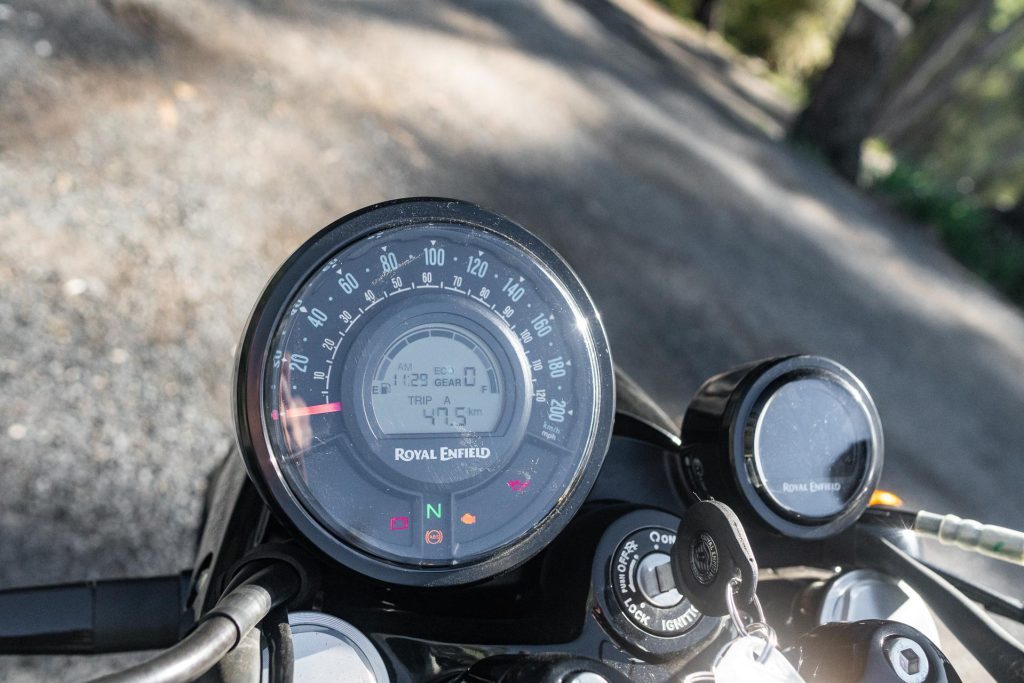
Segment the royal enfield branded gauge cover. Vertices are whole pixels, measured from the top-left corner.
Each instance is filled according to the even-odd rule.
[[[873,400],[860,380],[843,366],[825,358],[811,356],[778,357],[745,366],[712,378],[701,387],[688,408],[683,425],[683,477],[701,498],[712,497],[729,504],[739,513],[753,516],[776,532],[800,539],[824,538],[839,533],[860,518],[880,478],[883,459],[883,440],[880,420]]]
[[[554,252],[518,225],[470,204],[448,200],[411,199],[378,205],[340,219],[303,244],[270,281],[254,310],[240,346],[236,386],[237,432],[248,470],[269,505],[293,528],[337,561],[378,578],[412,585],[447,585],[478,580],[512,567],[536,553],[567,524],[596,479],[610,439],[614,396],[612,365],[605,335],[594,306],[575,274]]]

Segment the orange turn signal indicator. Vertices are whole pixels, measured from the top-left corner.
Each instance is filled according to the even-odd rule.
[[[903,501],[900,497],[893,493],[879,489],[875,489],[870,499],[869,506],[878,506],[899,507],[903,507]]]

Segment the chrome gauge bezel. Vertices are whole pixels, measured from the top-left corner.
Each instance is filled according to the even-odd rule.
[[[468,203],[449,199],[413,198],[374,205],[333,222],[301,246],[278,270],[264,289],[246,325],[239,348],[234,385],[234,417],[239,447],[249,474],[267,505],[289,527],[332,559],[362,573],[387,582],[418,586],[456,585],[479,581],[517,566],[544,548],[569,522],[588,495],[598,475],[611,438],[614,409],[614,373],[606,335],[593,301],[572,269],[555,252],[523,228],[509,220]],[[265,426],[263,393],[265,372],[275,333],[298,291],[328,260],[352,244],[378,232],[406,226],[431,223],[456,225],[487,231],[515,244],[555,277],[578,311],[578,324],[591,343],[595,372],[595,419],[589,443],[574,478],[555,507],[529,531],[490,556],[471,563],[439,567],[417,567],[381,558],[345,541],[316,520],[289,485],[274,453]]]

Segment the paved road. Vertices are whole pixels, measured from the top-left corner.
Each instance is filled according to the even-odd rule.
[[[232,441],[227,390],[234,347],[250,305],[272,270],[314,229],[363,204],[402,195],[455,195],[506,213],[546,238],[576,267],[601,307],[616,359],[676,415],[704,377],[735,364],[775,353],[812,352],[834,357],[861,375],[875,396],[887,428],[886,484],[915,504],[1024,527],[1024,419],[1024,319],[939,251],[926,230],[902,222],[778,138],[780,110],[764,86],[638,0],[519,3],[275,0],[114,3],[115,18],[85,1],[4,0],[0,8],[0,382],[0,585],[170,571],[187,565],[206,474]],[[9,660],[0,663],[0,678],[44,679],[91,671],[90,664]],[[1019,590],[1022,573],[1003,568],[998,578]]]

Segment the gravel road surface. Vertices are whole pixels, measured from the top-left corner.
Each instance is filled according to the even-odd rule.
[[[601,307],[616,360],[677,416],[703,378],[735,364],[777,353],[808,352],[832,356],[863,378],[877,400],[887,431],[886,485],[914,505],[1024,527],[1024,319],[943,253],[925,228],[904,223],[779,138],[785,113],[762,83],[641,0],[554,2],[251,0],[110,1],[110,12],[87,0],[0,0],[0,433],[0,586],[175,571],[189,562],[206,474],[233,441],[228,392],[233,354],[245,317],[266,279],[291,250],[322,225],[365,204],[402,195],[455,196],[501,211],[544,237],[574,265]],[[111,661],[0,659],[0,679],[47,680],[78,677],[110,666]],[[1023,572],[1000,566],[994,577],[1019,595]],[[959,570],[989,567],[957,558]]]

